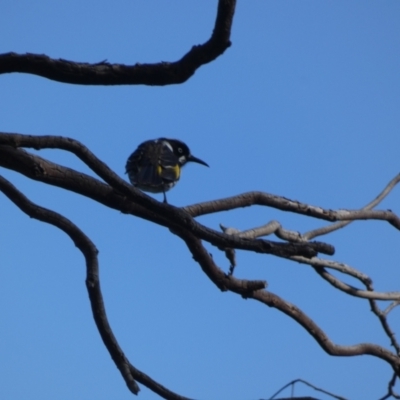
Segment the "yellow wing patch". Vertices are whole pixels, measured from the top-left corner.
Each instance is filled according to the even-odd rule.
[[[157,174],[167,179],[175,181],[179,180],[180,177],[181,167],[177,164],[172,166],[173,165],[166,166],[158,165],[157,168]]]
[[[176,178],[177,179],[181,178],[180,177],[180,173],[181,169],[179,165],[177,164],[173,167],[172,168],[174,171]]]

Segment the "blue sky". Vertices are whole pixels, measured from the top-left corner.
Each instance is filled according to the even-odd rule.
[[[266,1],[239,2],[233,25],[232,46],[222,57],[198,70],[186,84],[163,87],[94,87],[63,84],[24,74],[0,75],[0,131],[39,135],[62,135],[80,140],[122,177],[127,156],[144,140],[163,136],[184,139],[194,154],[209,163],[210,169],[195,164],[185,167],[180,184],[168,194],[169,203],[180,206],[258,190],[329,208],[358,208],[371,201],[399,171],[400,81],[400,3],[396,1]],[[277,311],[229,293],[221,293],[201,271],[182,242],[165,229],[106,208],[91,201],[2,169],[1,173],[38,204],[60,212],[81,227],[100,249],[101,282],[109,319],[117,338],[133,364],[173,391],[195,399],[266,399],[286,383],[298,377],[350,399],[376,399],[384,394],[392,372],[386,364],[372,357],[336,358],[327,355],[301,327]],[[25,216],[1,194],[1,219],[0,310],[2,321],[0,328],[0,397],[6,399],[128,399],[132,397],[106,351],[93,322],[84,282],[85,268],[82,256],[63,233]],[[194,45],[208,40],[214,23],[217,1],[101,1],[5,1],[0,5],[0,52],[37,53],[81,62],[140,63],[177,60]],[[270,257],[238,252],[237,277],[268,280],[270,290],[305,310],[337,344],[377,343],[389,349],[389,343],[367,303],[334,290],[306,266]],[[335,260],[347,263],[371,276],[377,291],[400,291],[398,232],[387,223],[361,221],[322,239],[336,246]],[[266,208],[255,207],[198,218],[203,223],[217,230],[219,223],[245,230],[278,219],[285,228],[303,232],[326,223]],[[60,151],[40,151],[41,156],[92,175],[80,161]],[[400,191],[397,187],[379,207],[399,212]],[[216,248],[207,246],[222,269],[228,270],[228,263]],[[393,330],[400,331],[399,310],[393,310],[389,318]],[[139,399],[153,399],[157,396],[142,386]],[[320,395],[299,387],[295,395]]]

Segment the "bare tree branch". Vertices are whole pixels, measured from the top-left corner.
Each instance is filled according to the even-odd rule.
[[[141,371],[135,368],[129,361],[120,347],[113,333],[107,318],[99,279],[98,250],[90,239],[74,224],[69,220],[60,214],[53,211],[37,205],[32,202],[9,182],[4,177],[0,176],[0,190],[15,204],[25,213],[30,217],[52,225],[61,230],[69,236],[76,246],[82,253],[86,261],[86,285],[88,292],[92,311],[95,322],[102,339],[113,360],[120,371],[130,391],[135,394],[138,394],[139,388],[135,381],[135,379],[165,399],[176,400],[190,400],[187,398],[179,395],[172,392],[152,379]]]
[[[318,251],[330,254],[334,252],[333,247],[318,242],[296,243],[281,243],[263,240],[248,240],[230,236],[205,227],[197,222],[183,209],[158,202],[135,188],[120,178],[84,146],[75,140],[51,136],[44,136],[38,137],[0,133],[0,144],[7,144],[7,146],[0,146],[0,165],[14,170],[34,179],[70,190],[91,198],[109,207],[128,213],[129,203],[127,196],[134,202],[129,213],[149,220],[170,228],[177,224],[184,225],[194,232],[201,238],[220,248],[233,247],[240,249],[272,254],[283,257],[288,257],[292,255],[302,255],[306,257],[314,257]],[[95,172],[115,189],[103,184],[92,177],[58,165],[20,149],[16,149],[10,145],[38,148],[59,148],[73,152]],[[121,198],[122,192],[126,197]],[[60,143],[59,147],[55,143]]]
[[[380,346],[368,343],[346,346],[334,344],[316,323],[297,307],[265,289],[268,284],[264,281],[252,281],[237,279],[224,273],[215,263],[212,257],[204,247],[201,240],[205,240],[221,249],[241,249],[274,255],[313,266],[321,276],[336,287],[349,294],[369,299],[392,300],[399,301],[399,293],[381,293],[373,292],[371,278],[344,264],[315,257],[318,251],[333,253],[333,249],[325,243],[317,242],[305,242],[301,235],[281,229],[279,223],[274,222],[269,225],[242,232],[231,231],[231,235],[217,232],[198,223],[192,216],[219,211],[228,204],[234,208],[241,204],[261,204],[322,219],[342,218],[350,213],[350,218],[372,218],[396,221],[397,216],[387,215],[383,212],[364,210],[365,215],[357,211],[333,211],[311,206],[280,197],[258,192],[248,193],[224,200],[199,204],[181,209],[158,202],[138,190],[123,180],[84,146],[75,140],[53,136],[34,136],[0,133],[0,165],[19,172],[32,179],[63,188],[90,198],[100,203],[125,213],[140,217],[168,228],[185,242],[193,257],[216,286],[221,290],[228,290],[238,294],[245,298],[252,298],[270,307],[274,307],[289,316],[306,329],[328,354],[338,356],[353,356],[367,354],[377,357],[389,363],[397,375],[400,370],[400,357]],[[104,183],[95,178],[49,161],[29,153],[21,147],[62,149],[73,153],[107,183]],[[365,285],[367,290],[360,290],[344,283],[327,272],[323,267],[332,268],[355,277]],[[280,243],[257,239],[257,235],[273,230],[280,230],[292,243]],[[129,364],[129,371],[133,378],[139,382],[158,387],[152,380]],[[380,312],[379,316],[383,327],[397,349],[384,313]],[[166,388],[152,390],[163,392]],[[219,204],[216,208],[211,205]]]
[[[295,242],[304,243],[306,242],[302,237],[300,233],[284,229],[278,221],[270,221],[270,222],[261,226],[243,231],[230,227],[226,227],[220,223],[220,227],[223,232],[229,235],[233,235],[242,238],[253,239],[273,233],[278,237],[289,242]],[[224,248],[225,254],[230,262],[229,275],[233,275],[236,264],[236,256],[234,248]],[[321,252],[325,252],[329,254],[330,245],[322,242],[312,242],[318,245]],[[316,259],[316,257],[312,257],[309,261]],[[305,257],[298,256],[301,260]],[[294,256],[290,259],[294,259],[296,256]]]
[[[318,236],[324,235],[342,228],[354,221],[349,220],[347,221],[343,221],[310,231],[302,235],[303,239],[309,240],[314,238]],[[376,198],[361,209],[362,210],[371,210],[381,202],[393,189],[400,181],[400,173],[391,180],[380,194]]]
[[[400,218],[390,210],[386,211],[362,210],[329,210],[285,198],[280,196],[255,191],[245,193],[231,197],[192,205],[185,207],[185,210],[193,216],[198,216],[213,213],[220,211],[227,211],[242,207],[247,207],[253,205],[263,205],[278,209],[283,211],[287,211],[320,219],[330,221],[335,221],[372,220],[385,220],[395,227],[396,229],[400,230]]]
[[[33,74],[64,83],[87,85],[135,85],[139,84],[150,85],[163,85],[184,83],[203,65],[211,62],[224,53],[231,44],[230,39],[231,30],[236,3],[236,0],[219,0],[217,14],[213,32],[209,40],[201,45],[195,46],[179,60],[174,62],[162,62],[154,64],[138,64],[130,66],[122,64],[111,64],[105,61],[93,64],[76,62],[60,59],[56,60],[45,55],[33,54],[26,54],[22,55],[13,53],[0,54],[0,74],[17,72]]]
[[[400,301],[394,301],[383,311],[381,312],[385,313],[383,314],[387,316],[391,310],[398,306],[400,303]]]
[[[267,400],[274,400],[277,395],[287,388],[291,386],[292,386],[294,392],[294,387],[296,383],[302,383],[310,387],[316,391],[318,391],[338,400],[346,400],[346,398],[336,395],[323,389],[319,388],[312,384],[302,379],[297,379],[292,381],[285,385],[280,389],[272,396]],[[293,396],[290,398],[294,398]]]
[[[393,391],[395,390],[393,389],[397,379],[398,379],[397,375],[394,373],[391,379],[388,384],[388,389],[387,394],[380,398],[379,400],[383,400],[387,399],[391,397],[398,399],[400,399],[400,395],[399,395]]]
[[[371,278],[347,264],[317,257],[319,252],[332,256],[335,250],[331,244],[309,240],[342,228],[356,220],[383,220],[400,230],[400,217],[390,210],[373,210],[400,181],[399,173],[372,202],[357,210],[330,210],[262,192],[250,192],[224,199],[210,201],[181,208],[157,202],[122,179],[80,142],[72,139],[53,136],[30,136],[0,132],[0,166],[16,171],[31,179],[77,193],[116,210],[147,220],[165,227],[184,241],[195,260],[213,283],[222,291],[230,291],[281,311],[302,326],[327,353],[334,356],[372,355],[388,363],[393,368],[393,375],[388,384],[387,394],[381,399],[392,397],[400,398],[393,390],[400,373],[400,346],[388,321],[388,315],[400,302],[400,292],[375,292]],[[332,286],[349,295],[368,300],[372,312],[378,319],[394,351],[369,343],[343,346],[333,343],[321,328],[301,309],[267,290],[267,281],[238,279],[231,275],[236,264],[235,249],[268,254],[309,265]],[[92,64],[52,58],[46,55],[6,53],[0,55],[0,73],[26,73],[65,83],[87,85],[166,85],[184,83],[202,66],[213,61],[225,52],[231,45],[230,38],[236,0],[219,0],[214,28],[209,40],[200,45],[194,46],[178,61],[131,65],[115,64],[104,61]],[[68,235],[86,258],[86,285],[96,326],[107,349],[131,392],[136,394],[140,391],[137,381],[166,399],[177,400],[190,400],[169,390],[133,366],[122,351],[108,322],[100,286],[97,250],[92,241],[72,222],[56,212],[36,205],[4,178],[0,176],[0,190],[26,214],[56,227]],[[282,227],[278,221],[272,221],[265,225],[243,231],[224,227],[222,233],[198,223],[194,217],[254,205],[261,205],[335,223],[302,234]],[[44,149],[60,149],[73,153],[102,180],[60,165],[28,152],[23,148]],[[203,240],[224,251],[231,264],[229,274],[223,273],[204,246]],[[327,268],[359,280],[366,289],[361,289],[348,284],[330,273]],[[286,386],[301,382],[338,399],[343,399],[299,379],[291,382]],[[272,233],[286,243],[258,239]],[[378,301],[393,301],[385,310],[379,308]]]
[[[206,228],[196,226],[197,222],[192,220],[186,213],[182,214],[175,207],[157,202],[136,190],[112,172],[83,146],[77,142],[66,139],[62,139],[63,146],[70,151],[76,145],[79,150],[73,149],[90,167],[104,179],[113,184],[114,188],[89,176],[50,162],[40,157],[28,153],[24,150],[6,145],[0,145],[0,164],[8,168],[16,170],[31,178],[70,190],[88,197],[108,206],[149,220],[165,226],[184,240],[195,259],[210,279],[222,290],[229,290],[247,298],[252,298],[279,310],[292,318],[307,330],[328,354],[339,356],[352,356],[364,354],[369,354],[387,361],[398,375],[400,370],[400,362],[399,357],[380,346],[367,343],[350,346],[342,346],[332,343],[326,335],[310,318],[294,305],[285,301],[273,293],[265,291],[266,283],[262,281],[252,281],[240,280],[226,275],[216,266],[212,258],[201,243],[201,239],[208,240],[219,247],[231,247],[240,248],[247,247],[254,251],[261,251],[257,246],[248,246],[253,240],[247,240],[247,246],[243,246],[244,239],[227,235],[211,232]],[[44,148],[43,142],[53,143],[54,148],[61,148],[54,137],[30,137],[0,134],[0,143],[10,143],[10,138],[19,140],[18,144],[27,146],[29,141],[31,147]],[[130,369],[133,377],[140,382],[145,379],[131,366]],[[369,282],[367,277],[361,275],[357,277]],[[295,256],[285,254],[287,258]],[[263,252],[272,252],[270,247],[269,250]],[[350,268],[343,268],[348,272]],[[206,235],[202,234],[205,228]],[[219,240],[214,239],[219,236]]]
[[[307,241],[319,236],[330,233],[346,226],[358,218],[354,217],[353,219],[343,221],[310,231],[303,234],[296,232],[284,229],[278,221],[271,221],[260,227],[240,232],[241,237],[253,238],[265,236],[273,233],[278,237],[284,240],[295,241]],[[365,211],[373,209],[376,206],[389,194],[400,181],[400,173],[393,178],[376,198],[358,211]],[[197,207],[201,208],[200,215],[205,214],[203,207],[204,203],[187,207],[197,216]],[[344,210],[338,210],[341,212]]]
[[[222,290],[229,290],[248,298],[252,298],[283,312],[295,320],[307,330],[328,354],[339,356],[350,356],[369,354],[387,361],[397,373],[400,369],[398,357],[382,347],[367,343],[350,346],[342,346],[332,343],[326,335],[310,318],[294,305],[283,300],[276,295],[262,289],[266,287],[266,282],[240,280],[227,276],[216,266],[211,256],[202,245],[201,240],[206,240],[221,248],[231,247],[273,254],[290,258],[299,255],[291,255],[286,244],[279,243],[275,248],[276,243],[258,240],[251,240],[219,233],[202,226],[195,221],[184,211],[172,206],[160,203],[143,194],[121,179],[111,171],[87,149],[78,142],[68,139],[53,137],[35,137],[20,135],[0,134],[0,164],[8,168],[18,171],[31,178],[70,190],[91,198],[110,207],[138,216],[167,227],[185,241],[194,258],[213,282]],[[100,176],[113,187],[103,183],[89,176],[50,162],[40,157],[28,153],[24,150],[9,145],[39,148],[61,148],[73,152]],[[292,201],[285,199],[291,211],[301,209],[303,205],[294,206]],[[325,210],[321,209],[317,211],[311,207],[317,215],[322,216]],[[368,282],[368,278],[359,274],[359,277]],[[352,270],[348,268],[344,268],[348,272]],[[299,246],[304,244],[292,243]],[[336,213],[330,210],[331,215]]]
[[[361,281],[365,286],[369,287],[372,282],[370,278],[346,264],[333,261],[320,259],[316,257],[309,260],[303,257],[295,256],[290,258],[295,261],[313,266],[320,276],[327,281],[333,286],[349,295],[361,298],[388,301],[394,300],[396,301],[400,300],[400,292],[379,292],[368,290],[364,290],[356,288],[341,281],[327,272],[324,268],[330,268],[351,276]]]
[[[294,256],[289,259],[313,266],[323,279],[327,280],[331,285],[344,292],[350,295],[361,298],[390,301],[391,300],[400,301],[400,292],[388,292],[382,293],[369,290],[364,290],[356,288],[341,281],[327,272],[324,267],[333,269],[349,275],[359,280],[366,286],[370,285],[372,282],[368,276],[345,264],[330,260],[324,260],[316,257],[310,258],[305,258],[301,256]],[[228,234],[250,239],[275,233],[278,237],[295,242],[305,242],[305,236],[297,232],[284,230],[278,221],[272,221],[262,226],[243,231],[220,224],[221,229]],[[400,174],[395,177],[377,197],[374,201],[365,206],[363,210],[376,205],[390,192],[400,179]],[[232,275],[236,264],[235,250],[231,248],[224,248],[226,256],[230,262],[229,275]],[[350,221],[345,222],[328,226],[325,228],[342,227],[351,222]]]
[[[368,299],[373,300],[383,300],[387,301],[400,299],[400,292],[387,292],[383,293],[374,291],[365,291],[347,284],[343,282],[336,278],[328,272],[323,268],[319,267],[315,267],[315,269],[318,273],[318,274],[335,287],[348,294],[356,297]]]
[[[271,307],[276,308],[284,313],[293,319],[306,329],[309,334],[313,337],[328,354],[335,356],[352,356],[369,354],[387,361],[398,375],[400,374],[400,360],[396,355],[380,346],[368,343],[363,343],[350,346],[343,346],[334,344],[320,328],[305,314],[297,307],[295,305],[285,301],[275,294],[263,290],[254,292],[252,298],[253,298]]]
[[[254,299],[270,307],[276,308],[293,319],[307,330],[307,331],[320,345],[328,354],[335,356],[355,356],[368,354],[382,359],[389,363],[397,374],[400,374],[400,359],[393,353],[380,346],[368,343],[363,343],[350,346],[343,346],[334,344],[317,324],[296,306],[282,299],[277,295],[265,290],[259,290],[247,291],[245,287],[240,281],[219,272],[219,268],[215,264],[212,258],[204,248],[200,244],[200,240],[191,233],[187,232],[184,234],[178,234],[186,243],[194,258],[200,265],[210,278],[218,287],[223,286],[228,290],[240,294],[244,297]]]
[[[372,312],[377,316],[381,324],[384,331],[389,338],[392,346],[393,346],[396,351],[398,356],[400,356],[400,346],[396,339],[395,334],[392,329],[391,329],[387,320],[387,315],[383,312],[381,311],[376,302],[374,298],[369,300],[370,303]],[[372,285],[370,285],[368,289],[373,290]]]
[[[4,177],[0,176],[0,190],[25,213],[32,218],[45,222],[57,227],[68,235],[85,257],[87,271],[86,284],[91,302],[93,315],[103,341],[124,378],[130,390],[136,395],[140,390],[130,373],[127,360],[124,354],[118,345],[107,319],[99,282],[98,251],[92,241],[75,225],[70,220],[55,212],[39,206],[30,201],[8,181]]]

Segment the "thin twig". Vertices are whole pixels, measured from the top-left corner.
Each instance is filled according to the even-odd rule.
[[[190,215],[195,216],[236,209],[242,207],[247,207],[253,205],[261,205],[270,207],[311,217],[328,221],[342,221],[365,220],[384,220],[388,222],[397,229],[400,230],[400,219],[396,214],[391,211],[357,210],[331,210],[288,199],[287,198],[266,193],[254,191],[223,199],[200,203],[188,206],[184,208]]]
[[[347,399],[341,396],[336,395],[323,389],[319,388],[312,384],[302,379],[297,379],[292,381],[285,385],[280,389],[274,395],[269,398],[269,400],[273,400],[277,395],[290,386],[294,387],[296,383],[302,383],[310,387],[316,391],[318,391],[338,400],[347,400]]]
[[[393,309],[399,305],[400,305],[400,301],[394,301],[383,311],[382,312],[386,317],[392,310]]]
[[[333,224],[320,228],[307,232],[302,235],[306,240],[310,240],[318,236],[324,235],[332,232],[342,228],[353,222],[354,221],[342,221],[337,223]],[[380,194],[376,198],[361,209],[362,210],[368,210],[372,209],[380,203],[392,190],[400,181],[400,173],[391,180]]]
[[[227,227],[220,223],[221,230],[226,234],[231,235],[245,239],[253,240],[260,237],[266,236],[274,232],[279,237],[290,242],[301,243],[306,243],[298,232],[291,231],[284,229],[278,221],[270,221],[270,222],[261,226],[243,231],[237,229],[232,227]],[[229,271],[228,275],[232,275],[236,266],[236,254],[234,248],[226,247],[222,249],[230,263]],[[332,246],[326,243],[318,242],[319,251],[327,254],[331,253]]]
[[[397,376],[394,372],[388,384],[388,390],[386,394],[378,400],[385,400],[391,397],[398,399],[400,399],[400,395],[394,392],[394,386],[398,377]]]
[[[389,301],[395,301],[400,300],[400,292],[379,292],[359,289],[345,283],[327,272],[324,268],[330,268],[353,277],[361,281],[366,286],[370,284],[371,280],[368,276],[353,268],[343,263],[335,262],[336,261],[322,259],[315,257],[311,259],[307,259],[303,257],[296,256],[289,258],[300,263],[309,265],[315,268],[319,275],[333,286],[342,291],[350,295],[361,298],[370,299]]]
[[[392,346],[394,347],[396,351],[398,356],[400,357],[400,346],[396,339],[395,333],[393,331],[389,325],[386,314],[381,311],[376,302],[375,299],[369,299],[370,304],[372,312],[377,316],[381,324],[384,331],[388,337]],[[372,285],[369,285],[368,289],[373,290]]]

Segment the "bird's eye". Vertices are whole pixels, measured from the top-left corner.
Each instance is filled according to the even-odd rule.
[[[182,154],[183,150],[182,148],[178,148],[178,152]]]

